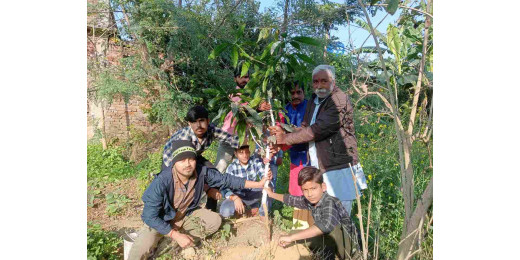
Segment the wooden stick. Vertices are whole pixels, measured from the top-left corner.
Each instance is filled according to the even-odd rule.
[[[369,203],[368,208],[368,214],[367,225],[367,229],[365,241],[367,242],[367,252],[368,250],[368,241],[369,235],[370,221],[371,209],[372,193],[370,193]]]
[[[358,213],[356,216],[358,217],[360,224],[362,245],[363,255],[363,259],[367,259],[368,254],[366,245],[365,241],[363,221],[362,216],[362,212],[360,198],[359,193],[357,187],[357,180],[352,168],[352,166],[349,162],[349,165],[351,172],[355,188],[357,204],[358,208]]]

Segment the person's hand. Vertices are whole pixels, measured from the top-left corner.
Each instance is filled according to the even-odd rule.
[[[279,244],[280,246],[285,248],[287,246],[292,242],[293,242],[290,236],[281,236],[279,240]]]
[[[271,180],[272,178],[272,172],[270,167],[269,167],[267,175],[267,180]]]
[[[263,163],[266,164],[270,163],[270,160],[266,158],[263,158]]]
[[[264,190],[268,193],[266,194],[270,197],[272,197],[273,192],[271,187],[269,185],[268,187],[264,187]]]
[[[277,158],[276,163],[276,165],[280,166],[283,162],[283,158],[282,157],[278,157],[280,158]]]
[[[184,248],[195,245],[194,244],[194,242],[193,238],[189,235],[180,233],[180,232],[172,230],[173,234],[171,237],[178,243],[181,248]]]
[[[268,129],[270,133],[270,135],[276,135],[278,132],[283,133],[284,133],[284,131],[281,127],[281,126],[276,125],[278,126],[269,126]]]
[[[245,208],[243,203],[241,199],[237,196],[236,195],[233,201],[235,206],[235,211],[240,214],[243,214],[245,212]]]
[[[257,187],[254,188],[263,188],[266,182],[266,181],[270,180],[266,177],[268,176],[264,176],[259,182],[257,182],[259,186]],[[269,173],[268,174],[269,176]]]
[[[207,191],[207,195],[212,198],[216,200],[218,200],[222,199],[222,196],[218,189],[212,188],[211,188]]]
[[[269,130],[271,135],[275,135],[276,137],[276,144],[278,145],[285,144],[285,134],[283,130],[280,126],[272,126],[268,128],[270,129]]]
[[[278,147],[276,147],[271,144],[269,146],[269,150],[271,157],[278,153],[278,149],[279,151]]]
[[[266,111],[271,109],[271,105],[265,101],[263,101],[258,108],[259,111]]]
[[[282,149],[281,146],[282,145],[276,144],[271,144],[272,148],[274,149],[275,153],[277,153]]]

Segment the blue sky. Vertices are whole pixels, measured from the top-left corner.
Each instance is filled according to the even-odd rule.
[[[378,11],[374,17],[370,17],[372,23],[375,27],[380,21],[382,23],[376,27],[379,31],[386,32],[386,29],[390,23],[395,23],[395,22],[399,16],[400,10],[393,15],[388,14],[385,19],[385,15],[388,13],[384,11]],[[365,40],[369,35],[369,33],[363,29],[359,28],[360,27],[351,26],[351,35],[353,44],[355,48],[359,48]],[[332,31],[332,35],[338,37],[340,42],[347,46],[349,42],[349,34],[347,26],[338,26],[338,29]],[[267,8],[272,7],[276,7],[276,3],[281,0],[260,0],[260,11],[263,12]],[[374,46],[374,42],[372,37],[370,37],[363,46]],[[331,2],[344,3],[344,0],[331,0]],[[366,20],[364,17],[361,19]]]

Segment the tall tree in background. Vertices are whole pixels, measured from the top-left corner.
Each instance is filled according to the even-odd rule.
[[[374,49],[378,56],[378,62],[374,62],[369,66],[362,68],[367,74],[363,77],[359,77],[353,86],[362,98],[369,96],[377,96],[384,103],[389,115],[394,121],[399,148],[399,158],[401,170],[401,191],[403,196],[405,216],[397,255],[397,259],[408,259],[420,251],[417,242],[420,238],[425,216],[433,203],[433,176],[429,180],[428,185],[420,190],[420,199],[415,199],[414,168],[412,161],[412,146],[414,141],[419,140],[426,143],[431,142],[433,106],[429,89],[433,89],[433,78],[431,77],[433,69],[431,26],[432,13],[431,0],[426,3],[422,1],[418,5],[410,8],[404,5],[404,9],[412,11],[416,13],[403,12],[400,21],[397,27],[389,24],[386,36],[382,33],[375,30],[365,5],[362,0],[358,0],[359,4],[364,12],[367,24],[357,22],[369,31],[374,39],[376,45]],[[399,6],[399,0],[392,0],[383,5],[389,13],[394,14]],[[412,87],[408,89],[411,97],[404,100],[398,98],[398,93],[408,86]],[[423,16],[424,21],[409,18],[418,15]],[[392,57],[385,59],[382,54],[385,50]],[[372,1],[376,6],[378,1]],[[386,49],[382,48],[381,44],[385,45]],[[370,80],[376,77],[376,81]]]

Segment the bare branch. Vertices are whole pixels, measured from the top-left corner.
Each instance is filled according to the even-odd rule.
[[[427,16],[432,19],[433,19],[433,15],[424,11],[410,7],[402,5],[399,5],[400,8],[411,10],[417,12],[418,12]],[[371,6],[381,6],[385,7],[389,4],[375,4],[373,5]]]
[[[418,102],[422,84],[422,80],[425,63],[426,57],[427,46],[429,34],[429,30],[431,22],[431,18],[427,16],[425,24],[423,44],[421,62],[420,61],[419,73],[416,86],[415,87],[411,113],[410,114],[410,118],[407,133],[410,137],[412,135],[414,125]],[[427,2],[427,10],[429,10],[431,5],[432,0]]]

